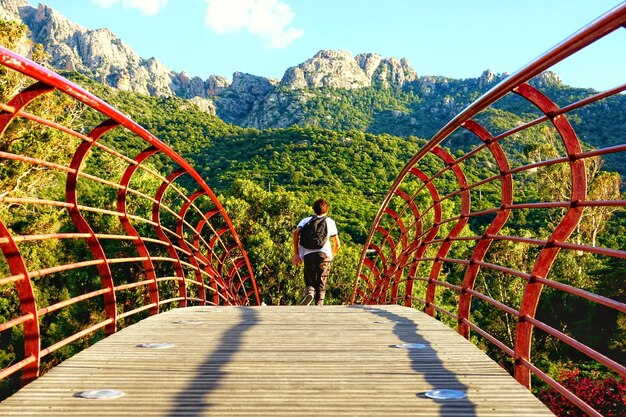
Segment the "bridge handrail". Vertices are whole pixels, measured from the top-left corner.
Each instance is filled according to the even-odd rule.
[[[0,289],[8,300],[11,293],[16,294],[15,308],[20,315],[0,319],[0,335],[6,341],[22,333],[23,346],[3,346],[3,352],[18,351],[9,366],[0,365],[0,381],[14,380],[21,373],[22,384],[37,378],[42,370],[42,358],[78,340],[102,330],[108,335],[116,331],[121,320],[159,313],[160,308],[177,305],[184,308],[188,303],[241,305],[260,304],[258,289],[249,260],[231,220],[215,194],[198,172],[179,154],[123,113],[69,80],[5,48],[0,46],[0,66],[6,74],[20,79],[19,83],[35,82],[25,88],[16,88],[14,96],[0,105],[0,159],[9,173],[14,166],[27,166],[14,181],[17,185],[14,190],[2,190],[0,197],[0,248],[4,256],[4,276],[0,276]],[[68,155],[44,157],[13,149],[10,129],[17,121],[64,135],[65,142],[76,141]],[[44,207],[67,213],[63,226],[75,228],[19,233],[20,226],[4,223],[13,210],[25,207],[33,210]],[[104,119],[96,126],[74,127],[74,121],[63,119],[57,113],[51,120],[43,110],[40,115],[28,112],[28,108],[56,95],[85,106],[81,114],[94,110]],[[42,306],[36,280],[53,279],[64,274],[97,275],[101,286],[80,291],[74,289],[58,301]],[[48,265],[24,251],[24,245],[54,244],[87,245],[90,255],[82,259],[68,259],[62,264]],[[43,321],[46,316],[77,308],[89,309],[99,305],[103,312],[93,312],[83,325],[58,341],[46,333],[51,326]],[[64,194],[52,199],[15,191],[30,175],[42,171],[65,176],[66,185]],[[81,184],[88,181],[112,191],[116,196],[101,205],[80,198]],[[112,133],[121,131],[146,143],[135,155],[128,156],[113,147],[117,145]],[[93,174],[90,155],[98,151],[117,161],[110,178]],[[154,187],[149,191],[133,188],[133,177],[139,170]],[[96,215],[119,221],[115,230],[98,230]],[[156,155],[167,158],[171,171],[161,173],[149,160]],[[130,291],[143,295],[144,300],[126,300],[126,306],[118,298]],[[127,268],[123,278],[112,273],[112,268]],[[187,183],[175,183],[184,176]],[[131,271],[136,271],[136,277],[130,277]]]
[[[438,315],[456,325],[459,333],[469,340],[471,330],[512,360],[515,378],[528,389],[531,385],[531,375],[535,375],[590,415],[600,415],[596,410],[553,379],[531,362],[532,332],[537,329],[625,377],[626,369],[622,363],[572,338],[567,331],[545,323],[537,318],[542,290],[560,291],[606,307],[618,314],[626,313],[625,303],[564,282],[555,276],[548,277],[560,252],[625,260],[626,251],[621,248],[602,248],[593,243],[567,241],[581,223],[584,214],[603,209],[610,210],[609,216],[623,209],[626,203],[618,190],[609,197],[589,197],[587,179],[597,158],[626,151],[626,143],[593,150],[584,150],[568,118],[572,114],[582,118],[580,110],[626,91],[626,83],[559,107],[532,83],[535,77],[600,39],[626,25],[626,3],[622,3],[502,81],[463,110],[432,137],[401,170],[380,206],[363,249],[353,290],[352,303],[372,304],[403,303],[407,306],[421,306],[432,316]],[[537,176],[550,169],[563,176],[565,199],[514,201],[514,192],[523,189],[522,181],[514,182],[514,176]],[[550,132],[562,139],[553,148],[561,154],[540,156],[539,160],[521,163],[515,155],[515,144],[507,145],[522,134],[547,125]],[[532,120],[520,116],[520,124],[496,134],[489,131],[488,110],[494,109],[494,104],[505,106],[512,96],[523,97],[541,116]],[[536,210],[560,217],[548,235],[510,236],[503,232],[509,218],[517,213],[527,213]],[[476,302],[486,303],[516,323],[513,341],[508,345],[470,319]],[[524,288],[516,307],[495,295],[478,291],[479,287],[487,288],[489,274],[517,281]],[[524,249],[529,262],[518,265],[485,260],[493,256],[493,246],[500,243]],[[476,147],[454,154],[440,146],[445,141],[460,138],[459,144],[470,136],[474,138]],[[500,198],[489,207],[482,197],[482,189],[500,194]],[[457,312],[449,311],[441,305],[447,296],[458,300]],[[472,163],[487,171],[481,179],[466,169]],[[449,182],[456,182],[456,189],[450,190]]]

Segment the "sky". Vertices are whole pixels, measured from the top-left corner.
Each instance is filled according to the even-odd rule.
[[[513,73],[609,10],[620,4],[620,0],[45,0],[41,2],[55,9],[72,21],[88,29],[108,28],[143,58],[154,57],[174,71],[185,71],[193,76],[221,75],[231,79],[234,71],[280,79],[287,68],[300,64],[324,49],[349,50],[353,55],[372,51],[386,57],[407,58],[419,76],[438,75],[456,78],[476,78],[488,69],[495,73]],[[624,83],[626,71],[626,29],[621,29],[594,44],[582,53],[553,69],[567,85],[605,90]],[[29,0],[29,4],[36,7],[39,1]]]

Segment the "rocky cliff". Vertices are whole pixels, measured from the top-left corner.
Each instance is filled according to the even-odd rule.
[[[281,81],[240,73],[234,73],[232,83],[222,76],[212,76],[205,80],[192,76],[185,72],[177,73],[162,64],[155,58],[144,59],[139,56],[127,45],[108,29],[87,29],[70,21],[50,7],[40,4],[36,7],[28,6],[28,0],[0,0],[0,18],[4,20],[18,20],[29,28],[32,41],[43,45],[50,58],[48,64],[57,69],[75,71],[118,89],[150,95],[206,99],[205,107],[211,109],[217,108],[218,114],[228,121],[242,123],[253,108],[267,107],[280,98],[274,94],[275,87],[282,86],[293,89],[325,87],[348,89],[376,86],[382,88],[399,87],[416,79],[417,75],[406,59],[384,58],[378,54],[368,53],[354,56],[348,51],[322,50],[309,60],[287,70]]]
[[[419,76],[406,59],[386,58],[374,53],[363,53],[353,56],[351,52],[343,50],[322,50],[310,59],[287,70],[281,80],[272,79],[238,72],[233,74],[232,82],[221,76],[211,76],[205,80],[184,72],[176,73],[154,58],[143,59],[108,29],[87,29],[70,21],[50,7],[40,4],[36,7],[28,6],[28,0],[0,0],[0,20],[16,20],[25,24],[30,31],[30,40],[21,43],[19,53],[27,55],[34,42],[42,44],[49,57],[48,65],[61,70],[76,71],[100,82],[118,89],[154,96],[176,96],[189,99],[208,113],[216,114],[225,121],[242,126],[259,128],[282,127],[311,122],[311,100],[320,99],[314,89],[326,89],[344,91],[366,88],[389,92],[408,91],[436,101],[428,111],[444,117],[468,104],[463,98],[470,91],[485,91],[506,76],[485,71],[478,79],[456,80],[443,77]],[[389,116],[396,124],[399,117],[414,121],[414,117],[394,108],[389,108]],[[547,84],[560,82],[554,73],[547,73],[538,78],[537,82]],[[315,119],[314,123],[324,126],[326,121]]]
[[[312,58],[296,66],[287,69],[281,80],[270,80],[246,74],[235,73],[232,85],[215,88],[211,96],[215,101],[218,115],[226,121],[244,126],[262,129],[270,127],[287,127],[304,121],[304,107],[310,95],[305,89],[310,88],[325,88],[347,90],[370,87],[399,89],[418,78],[406,59],[399,60],[395,58],[386,59],[377,54],[369,53],[354,56],[348,51],[321,50]]]
[[[19,19],[19,7],[23,7],[28,5],[28,0],[0,0],[0,19],[7,20],[15,20]]]
[[[355,57],[348,51],[321,50],[312,58],[297,66],[288,68],[280,84],[290,88],[317,88],[326,87],[348,89],[360,88],[374,86],[384,88],[401,87],[407,82],[415,81],[417,75],[406,59],[399,60],[395,58],[384,59],[381,55],[370,53],[360,54]]]
[[[76,71],[98,81],[118,89],[156,96],[179,96],[185,98],[197,97],[207,101],[199,104],[206,109],[215,109],[208,97],[209,83],[198,77],[191,77],[185,73],[175,73],[154,58],[145,59],[140,57],[127,45],[108,29],[87,29],[70,21],[50,7],[40,4],[36,8],[29,6],[27,0],[0,0],[0,18],[4,20],[16,20],[25,24],[30,31],[30,37],[33,42],[42,44],[49,57],[49,65],[60,70]]]

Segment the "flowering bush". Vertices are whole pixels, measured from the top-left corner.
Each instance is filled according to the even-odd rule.
[[[601,378],[596,371],[587,376],[583,375],[577,367],[571,370],[562,370],[559,380],[560,384],[577,396],[606,417],[619,417],[626,416],[626,382],[623,378],[618,380],[612,377]],[[548,388],[538,393],[540,400],[549,407],[552,412],[559,416],[587,416],[584,412],[552,388]]]

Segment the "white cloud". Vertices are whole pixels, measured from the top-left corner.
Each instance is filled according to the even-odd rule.
[[[304,35],[303,31],[289,26],[295,15],[290,6],[281,0],[205,0],[208,6],[205,21],[206,26],[218,33],[227,33],[245,29],[251,33],[262,38],[268,48],[282,48],[286,47]]]
[[[110,7],[120,2],[124,8],[136,9],[147,15],[155,15],[159,13],[167,4],[169,0],[92,0],[93,4],[103,7]]]

